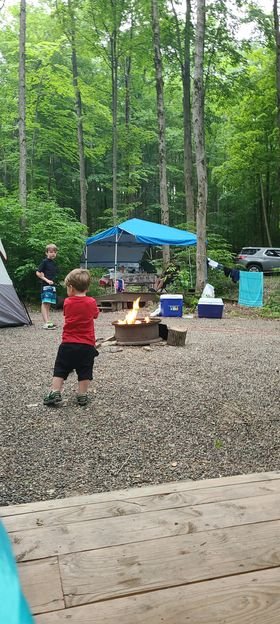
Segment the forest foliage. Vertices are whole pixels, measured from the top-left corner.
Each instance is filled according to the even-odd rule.
[[[79,224],[80,209],[79,156],[77,141],[77,113],[73,83],[71,35],[74,26],[78,73],[78,88],[81,96],[88,213],[88,232],[92,233],[112,225],[112,40],[115,46],[115,68],[117,84],[117,213],[119,221],[135,216],[160,222],[157,119],[150,0],[120,0],[116,3],[108,0],[36,0],[27,4],[26,81],[26,101],[28,224],[25,232],[20,231],[18,193],[19,152],[18,147],[18,81],[19,7],[17,2],[0,13],[0,234],[8,251],[12,274],[22,283],[34,268],[46,242],[53,241],[60,247],[64,271],[77,263],[86,229]],[[280,141],[277,123],[276,54],[271,0],[271,16],[264,13],[257,2],[233,0],[207,1],[204,66],[205,100],[205,129],[208,183],[208,231],[223,238],[237,251],[244,245],[267,244],[263,209],[265,205],[272,244],[280,246],[279,220],[280,216],[279,181]],[[158,0],[164,75],[168,193],[170,224],[176,226],[186,222],[184,171],[182,84],[180,69],[180,38],[184,33],[185,0]],[[191,74],[193,70],[194,25],[195,0],[192,4],[191,55]]]

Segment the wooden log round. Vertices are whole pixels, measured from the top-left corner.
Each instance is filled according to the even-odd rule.
[[[168,331],[167,344],[171,346],[185,346],[186,340],[187,330],[178,329],[172,328],[168,328]]]

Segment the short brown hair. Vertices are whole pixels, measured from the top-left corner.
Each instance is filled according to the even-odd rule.
[[[64,283],[66,287],[71,286],[79,292],[84,292],[88,290],[91,281],[91,277],[89,271],[81,268],[78,268],[71,271],[65,278]]]
[[[57,246],[54,244],[48,244],[45,249],[46,254],[49,251],[53,251],[57,252]]]

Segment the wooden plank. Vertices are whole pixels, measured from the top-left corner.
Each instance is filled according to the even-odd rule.
[[[280,498],[273,494],[263,497],[259,496],[241,500],[199,505],[113,518],[108,518],[54,527],[40,528],[33,530],[16,531],[10,534],[18,561],[30,560],[85,550],[95,549],[135,542],[142,542],[153,539],[175,535],[184,535],[202,531],[280,519]]]
[[[4,519],[6,530],[10,533],[15,531],[43,527],[60,526],[65,524],[69,524],[91,520],[128,515],[141,512],[141,506],[130,502],[118,500],[120,501],[114,501],[94,504],[75,506],[58,509],[30,513],[26,513],[21,515],[13,515]]]
[[[253,624],[279,624],[280,602],[280,568],[256,572],[235,577],[231,577],[133,596],[64,610],[53,613],[37,616],[36,624],[93,624],[114,624],[119,621],[123,624],[187,624]]]
[[[123,546],[62,556],[59,559],[63,590],[66,606],[70,607],[117,597],[210,579],[268,568],[280,566],[280,547],[279,543],[280,521],[269,523],[263,523],[252,526],[244,526],[195,534],[188,536],[179,536]]]
[[[116,501],[68,507],[51,510],[27,513],[5,517],[5,526],[8,532],[41,527],[56,526],[89,520],[94,520],[109,517],[113,517],[166,509],[230,500],[238,499],[256,496],[263,496],[274,493],[280,495],[280,479],[268,482],[246,483],[238,485],[230,485],[191,491],[186,491],[135,498],[125,501],[120,500]],[[80,497],[82,502],[84,497]]]
[[[20,564],[19,563],[18,569],[23,590],[33,614],[54,611],[65,607],[61,584],[58,561],[57,557],[52,558]]]
[[[148,496],[173,493],[188,490],[198,490],[204,488],[219,487],[232,484],[260,482],[280,479],[280,472],[269,472],[265,473],[256,473],[196,481],[185,481],[173,482],[127,489],[92,494],[90,495],[70,497],[62,499],[54,499],[23,504],[0,507],[0,517],[11,516],[9,515],[35,512],[43,510],[67,507],[84,504],[96,503],[117,500],[125,500],[141,496]]]
[[[245,483],[221,486],[195,490],[186,490],[186,491],[142,497],[141,494],[129,501],[140,506],[142,512],[181,507],[190,505],[191,506],[214,502],[220,502],[230,500],[254,497],[257,496],[265,496],[269,494],[280,494],[280,480],[275,480],[267,482]]]

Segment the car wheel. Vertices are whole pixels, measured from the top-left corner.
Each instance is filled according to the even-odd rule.
[[[255,264],[251,264],[247,266],[247,270],[250,272],[262,272],[263,269],[262,269],[261,265]]]

